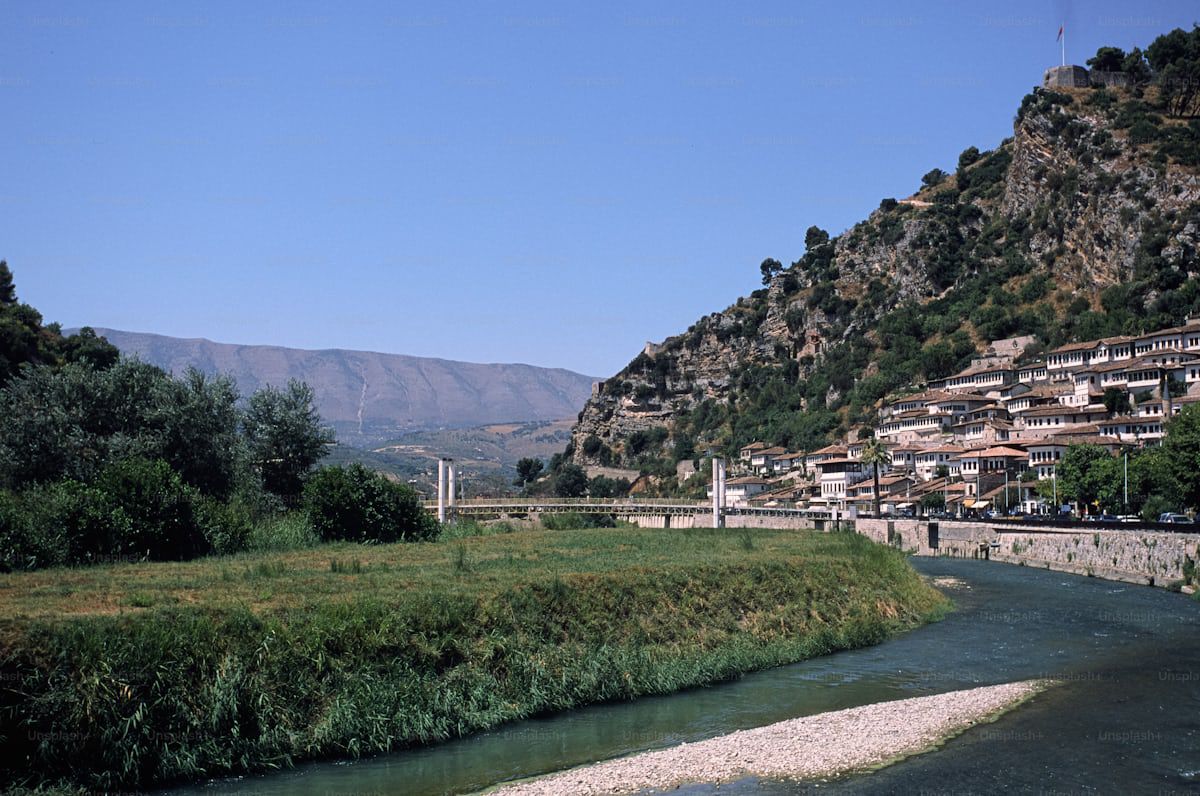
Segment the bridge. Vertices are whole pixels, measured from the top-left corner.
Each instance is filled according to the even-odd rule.
[[[693,501],[677,499],[631,498],[540,498],[478,498],[458,500],[445,507],[454,515],[468,517],[482,517],[574,513],[611,515],[636,521],[640,524],[682,527],[711,527],[712,505],[709,501]],[[772,527],[815,528],[814,523],[829,519],[829,513],[792,508],[731,505],[722,508],[721,513],[728,520],[760,526],[763,519],[773,518]],[[422,507],[436,515],[439,509],[438,500],[423,500]],[[669,518],[688,518],[686,523],[672,523]]]

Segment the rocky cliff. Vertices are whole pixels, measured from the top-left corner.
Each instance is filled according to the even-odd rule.
[[[990,152],[964,151],[955,174],[929,173],[921,192],[906,200],[885,199],[869,217],[834,239],[811,227],[803,257],[769,277],[769,284],[723,311],[701,319],[685,332],[647,349],[596,391],[579,416],[567,454],[577,462],[637,464],[653,471],[714,446],[728,452],[755,438],[787,446],[809,447],[872,419],[885,394],[961,369],[987,340],[1034,333],[1044,345],[1169,325],[1200,309],[1200,240],[1200,122],[1169,118],[1160,109],[1153,89],[1037,89],[1020,104],[1012,136]]]

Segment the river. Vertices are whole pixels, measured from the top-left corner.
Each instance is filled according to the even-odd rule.
[[[750,779],[720,786],[697,784],[675,792],[688,794],[883,793],[956,794],[1016,791],[1050,794],[1087,793],[1200,793],[1200,602],[1160,590],[1002,564],[956,559],[913,559],[914,566],[925,575],[958,582],[946,588],[958,607],[947,619],[878,645],[745,676],[737,681],[673,695],[593,707],[515,724],[448,743],[355,762],[307,764],[276,774],[214,781],[168,794],[427,794],[470,792],[503,781],[816,713],[881,701],[1037,677],[1059,680],[1059,686],[994,723],[976,727],[939,749],[873,773],[806,785]]]

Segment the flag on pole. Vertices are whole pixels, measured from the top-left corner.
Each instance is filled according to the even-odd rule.
[[[1061,40],[1063,36],[1064,32],[1065,25],[1059,27],[1060,28],[1057,35],[1056,42]]]

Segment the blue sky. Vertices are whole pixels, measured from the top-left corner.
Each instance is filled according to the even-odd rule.
[[[1068,62],[1081,63],[1104,43],[1129,48],[1200,17],[1195,2],[703,3],[674,3],[4,3],[0,8],[0,118],[0,253],[14,271],[19,295],[51,320],[241,343],[353,348],[484,362],[524,362],[608,376],[629,361],[647,340],[660,340],[758,287],[758,264],[768,255],[789,264],[802,253],[804,230],[814,223],[837,234],[875,208],[882,197],[910,195],[930,167],[950,169],[966,146],[993,147],[1007,135],[1022,97],[1060,57],[1054,35],[1065,18]]]

